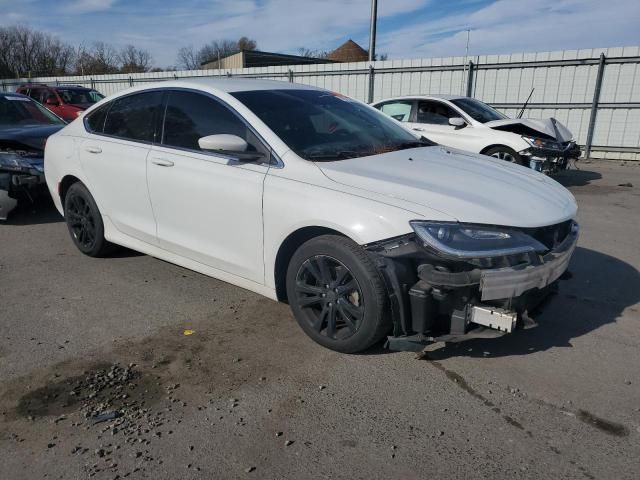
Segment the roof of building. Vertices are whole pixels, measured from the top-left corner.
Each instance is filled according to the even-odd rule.
[[[328,59],[340,62],[349,62],[368,61],[368,52],[351,39],[349,39],[339,47],[328,55]]]
[[[269,52],[257,50],[243,50],[220,58],[220,61],[240,53],[244,54],[246,66],[244,67],[262,66],[285,65],[321,63],[334,63],[334,61],[329,59],[295,55],[285,54],[274,52]],[[219,62],[217,58],[214,58],[201,62],[201,65]]]

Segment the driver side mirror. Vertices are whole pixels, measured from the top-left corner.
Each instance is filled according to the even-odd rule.
[[[198,140],[199,147],[203,150],[221,154],[233,157],[240,161],[253,161],[258,160],[264,157],[264,153],[255,151],[247,152],[248,144],[244,139],[238,136],[229,134],[215,134],[202,137]]]
[[[56,97],[49,96],[45,101],[45,105],[50,106],[58,106],[59,104],[59,102],[54,98]]]
[[[450,118],[449,119],[449,125],[453,126],[457,129],[464,128],[467,124],[463,118],[459,117],[452,117]]]

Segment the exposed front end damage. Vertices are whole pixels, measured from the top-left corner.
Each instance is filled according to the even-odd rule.
[[[573,136],[569,130],[554,118],[540,120],[526,119],[510,119],[488,122],[486,125],[495,130],[510,132],[520,136],[529,146],[517,153],[524,159],[526,165],[535,170],[547,174],[551,174],[567,169],[571,160],[577,160],[581,154],[581,149],[572,138]]]
[[[6,220],[9,214],[16,206],[18,202],[18,197],[23,196],[32,199],[31,192],[45,183],[44,170],[44,163],[43,156],[41,151],[30,151],[27,149],[17,149],[13,147],[0,144],[0,220]]]
[[[546,246],[545,250],[494,257],[455,259],[446,256],[425,244],[416,233],[366,246],[375,259],[387,286],[393,321],[393,334],[388,337],[387,347],[393,350],[422,350],[426,344],[441,341],[455,342],[472,338],[492,338],[501,336],[520,328],[530,328],[536,324],[528,315],[551,293],[557,290],[557,282],[566,271],[578,239],[578,226],[573,220],[537,229],[521,229]]]

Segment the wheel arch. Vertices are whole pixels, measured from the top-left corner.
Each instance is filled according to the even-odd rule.
[[[274,267],[274,277],[277,299],[278,301],[287,303],[286,282],[286,275],[288,266],[291,259],[296,250],[304,243],[313,238],[323,235],[337,235],[349,238],[349,236],[332,228],[319,226],[307,226],[298,229],[289,234],[281,244],[276,255]]]
[[[486,152],[494,148],[500,147],[501,148],[507,148],[509,149],[517,152],[518,151],[511,146],[510,146],[503,143],[494,143],[496,144],[491,144],[483,148],[479,153],[482,154],[486,154]]]
[[[77,177],[70,174],[66,174],[60,181],[58,187],[58,194],[62,205],[64,210],[64,203],[66,195],[70,187],[74,184],[82,181]]]

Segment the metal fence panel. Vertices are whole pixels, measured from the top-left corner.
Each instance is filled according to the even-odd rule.
[[[201,70],[84,76],[50,77],[0,80],[0,88],[4,91],[14,91],[20,83],[75,84],[94,87],[108,96],[134,85],[177,78],[237,76],[295,82],[340,92],[363,101],[374,101],[393,96],[421,94],[464,94],[468,91],[471,95],[496,107],[510,116],[516,116],[522,104],[534,88],[525,116],[532,118],[555,117],[571,129],[580,144],[588,142],[590,121],[595,111],[592,148],[593,156],[612,158],[640,159],[640,46],[478,56],[470,58],[474,70],[470,73],[464,57],[455,57],[348,63],[279,66],[224,70]],[[605,56],[598,106],[592,110],[601,53]]]

